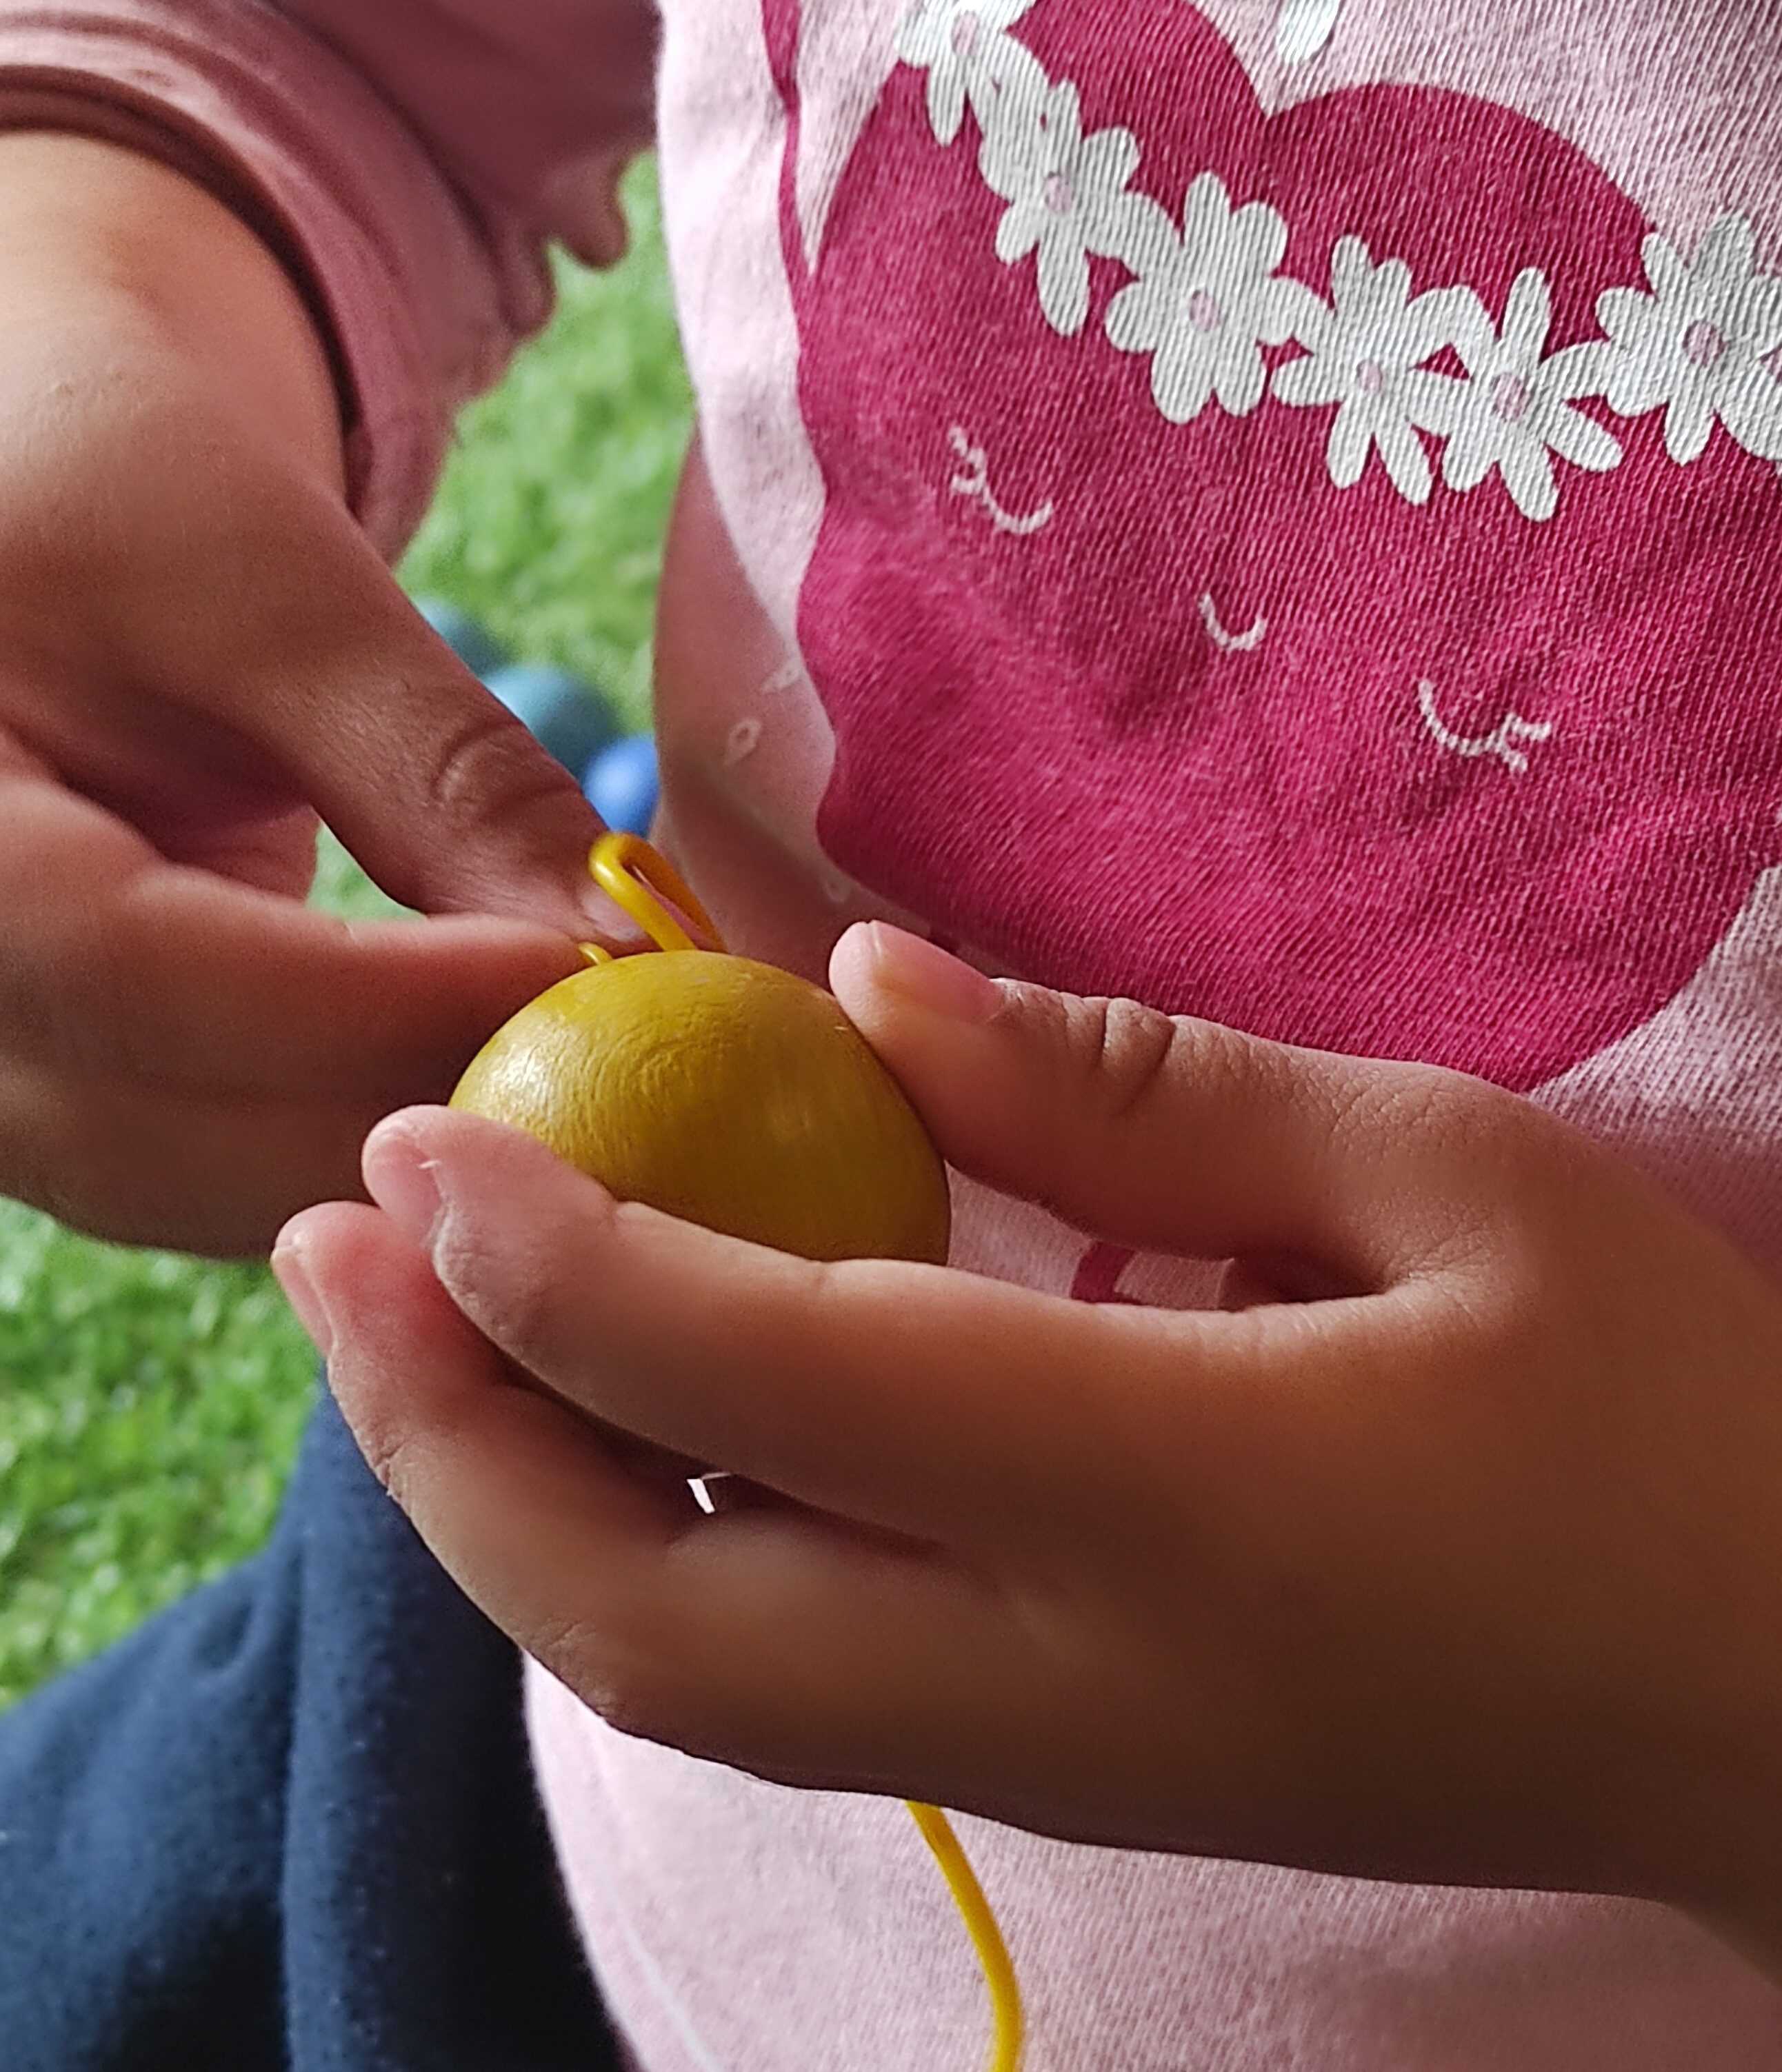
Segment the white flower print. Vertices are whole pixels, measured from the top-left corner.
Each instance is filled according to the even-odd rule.
[[[990,187],[1010,204],[998,221],[994,248],[1002,262],[1013,265],[1036,248],[1039,303],[1048,323],[1063,335],[1076,334],[1086,318],[1089,300],[1089,254],[1122,256],[1142,243],[1144,215],[1155,205],[1126,191],[1139,161],[1139,148],[1130,131],[1117,127],[1083,137],[1077,88],[1068,80],[1050,88],[1037,107],[1023,107],[1010,95],[998,98],[981,154],[981,168]]]
[[[1255,200],[1233,210],[1223,181],[1205,171],[1187,188],[1180,234],[1159,208],[1133,260],[1139,278],[1113,298],[1105,323],[1109,340],[1121,352],[1151,352],[1151,388],[1159,411],[1173,423],[1186,423],[1199,415],[1212,395],[1231,416],[1247,416],[1263,399],[1268,380],[1260,346],[1282,344],[1315,314],[1317,299],[1302,282],[1276,274],[1288,244],[1286,222],[1274,208]]]
[[[1327,465],[1333,483],[1346,488],[1358,482],[1375,447],[1394,487],[1410,503],[1426,504],[1434,487],[1430,460],[1419,430],[1445,435],[1455,422],[1456,393],[1465,385],[1456,378],[1427,372],[1425,364],[1468,329],[1490,323],[1478,297],[1469,287],[1454,287],[1410,298],[1410,273],[1405,261],[1392,258],[1376,265],[1364,241],[1351,235],[1337,241],[1331,265],[1331,307],[1315,298],[1296,324],[1294,335],[1308,351],[1276,371],[1273,393],[1291,406],[1340,405],[1327,440]]]
[[[1520,273],[1509,290],[1500,335],[1485,324],[1464,327],[1455,343],[1470,378],[1455,398],[1451,434],[1443,456],[1443,479],[1450,487],[1465,493],[1478,487],[1496,467],[1517,509],[1530,520],[1548,520],[1558,508],[1558,491],[1550,453],[1580,468],[1599,473],[1618,466],[1623,451],[1611,434],[1588,415],[1570,406],[1576,398],[1600,393],[1599,345],[1574,346],[1542,359],[1551,323],[1551,297],[1546,278],[1537,268]]]
[[[1018,89],[1037,101],[1047,84],[1037,59],[1006,33],[1033,3],[1033,0],[920,0],[899,25],[895,44],[899,57],[915,68],[927,69],[927,108],[934,136],[941,145],[949,145],[958,134],[968,101],[986,133],[992,120],[991,104],[997,94]]]
[[[1134,185],[1142,154],[1131,130],[1113,125],[1085,137],[1078,84],[1053,81],[1018,33],[1035,0],[899,0],[898,57],[925,74],[928,121],[943,147],[958,139],[969,109],[978,125],[977,171],[1002,202],[994,249],[1006,266],[1033,254],[1043,320],[1061,335],[1078,335],[1088,319],[1093,258],[1115,261],[1130,278],[1113,282],[1104,330],[1114,350],[1146,356],[1155,407],[1173,425],[1195,421],[1213,401],[1231,417],[1249,417],[1270,396],[1290,409],[1335,406],[1325,435],[1325,467],[1339,491],[1361,481],[1376,451],[1395,492],[1418,507],[1430,503],[1438,471],[1451,491],[1468,495],[1496,474],[1518,515],[1537,524],[1555,517],[1570,467],[1603,474],[1622,464],[1623,445],[1584,404],[1599,399],[1624,418],[1662,410],[1664,446],[1678,463],[1698,458],[1720,424],[1739,447],[1782,471],[1782,273],[1760,270],[1752,220],[1734,211],[1714,220],[1689,257],[1656,232],[1642,244],[1646,286],[1610,286],[1595,303],[1603,335],[1548,354],[1555,289],[1545,270],[1527,265],[1512,283],[1498,323],[1473,287],[1459,282],[1414,296],[1407,261],[1375,259],[1361,235],[1340,236],[1329,253],[1327,295],[1282,269],[1293,232],[1278,211],[1260,199],[1235,205],[1224,172],[1204,170],[1187,186],[1179,216]],[[1290,63],[1311,56],[1328,33],[1335,0],[1297,0],[1282,10],[1281,47]],[[1270,376],[1267,350],[1292,341],[1305,349]],[[954,492],[979,496],[995,523],[998,508],[962,474]]]
[[[1596,313],[1609,342],[1599,348],[1604,395],[1613,410],[1631,417],[1665,405],[1664,442],[1673,461],[1691,462],[1705,450],[1717,417],[1738,445],[1759,458],[1782,460],[1782,384],[1763,363],[1782,345],[1782,280],[1755,269],[1755,228],[1748,218],[1731,212],[1719,217],[1704,234],[1691,264],[1657,232],[1643,240],[1642,257],[1652,294],[1624,286],[1607,290],[1599,298]]]

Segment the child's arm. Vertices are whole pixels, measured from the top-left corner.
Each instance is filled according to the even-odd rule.
[[[1697,1911],[1782,1975],[1782,1293],[1726,1244],[1533,1105],[1454,1073],[1294,1050],[1193,1022],[977,977],[930,946],[875,927],[844,937],[831,971],[837,991],[964,1170],[1127,1245],[1249,1262],[1248,1306],[1210,1315],[1072,1303],[969,1274],[879,1262],[818,1268],[622,1206],[524,1136],[459,1112],[414,1111],[372,1134],[364,1170],[381,1207],[311,1210],[288,1231],[274,1262],[331,1355],[332,1385],[366,1452],[442,1559],[494,1618],[620,1728],[789,1782],[933,1799],[1071,1839],[1266,1860],[1383,1878],[1605,1891],[1663,1899]],[[685,1491],[611,1445],[615,1429],[796,1498],[699,1515]]]
[[[487,1028],[575,960],[568,936],[587,932],[582,858],[596,824],[574,786],[423,627],[394,586],[385,562],[424,506],[455,408],[548,306],[541,239],[591,207],[590,254],[619,239],[599,206],[648,111],[648,10],[620,5],[646,60],[615,101],[496,191],[493,169],[447,161],[479,111],[446,114],[399,72],[375,77],[272,8],[138,0],[64,9],[0,2],[0,240],[8,291],[0,327],[0,1187],[106,1235],[220,1252],[258,1250],[298,1202],[353,1188],[357,1144],[375,1117],[405,1098],[444,1092]],[[319,812],[395,896],[430,912],[513,917],[351,929],[305,909]],[[524,126],[525,52],[509,68],[501,137]],[[565,171],[606,154],[586,192]]]

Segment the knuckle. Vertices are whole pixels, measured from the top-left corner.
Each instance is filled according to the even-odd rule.
[[[406,1515],[410,1514],[415,1491],[414,1458],[412,1435],[383,1416],[372,1412],[360,1415],[355,1422],[355,1436],[362,1454],[375,1479]]]
[[[602,1652],[597,1633],[584,1613],[554,1612],[535,1621],[526,1637],[527,1652],[575,1691],[591,1708],[606,1718],[606,1677],[602,1673]]]
[[[2,434],[10,479],[31,483],[31,523],[6,527],[10,594],[32,600],[32,616],[54,623],[71,609],[85,647],[102,639],[129,652],[138,647],[133,629],[164,610],[167,594],[191,592],[191,571],[202,569],[213,606],[216,586],[245,561],[261,569],[268,564],[232,552],[241,529],[256,525],[253,499],[237,495],[245,443],[220,417],[215,401],[172,357],[155,359],[154,409],[143,410],[142,367],[127,373],[117,365],[116,340],[64,334],[56,339],[56,408],[35,413],[28,423],[13,414]],[[134,357],[156,351],[146,332],[131,343]],[[109,581],[95,585],[95,566],[104,568]]]
[[[605,1618],[583,1610],[551,1615],[534,1628],[527,1642],[528,1651],[615,1731],[637,1738],[663,1741],[678,1737],[681,1723],[647,1646],[627,1645],[614,1628],[617,1622],[610,1612]]]
[[[424,802],[430,814],[448,825],[466,829],[489,821],[499,824],[526,814],[543,801],[557,799],[567,779],[560,768],[537,743],[521,722],[501,707],[491,694],[484,707],[471,713],[435,745],[423,779]]]
[[[1348,1151],[1361,1154],[1372,1147],[1376,1158],[1398,1163],[1438,1157],[1484,1180],[1501,1160],[1506,1125],[1525,1104],[1495,1087],[1437,1066],[1397,1063],[1355,1071],[1332,1091],[1331,1133]]]
[[[545,1231],[532,1228],[524,1241],[513,1242],[455,1210],[447,1215],[434,1241],[434,1269],[448,1291],[487,1337],[529,1371],[547,1374],[559,1364],[554,1354],[561,1334],[565,1289],[575,1285],[572,1264],[561,1257]]]
[[[1072,1003],[1068,1039],[1076,1067],[1103,1111],[1113,1120],[1124,1119],[1144,1106],[1167,1071],[1177,1044],[1177,1026],[1169,1018],[1128,998],[1095,998]]]
[[[1204,1092],[1237,1092],[1254,1079],[1261,1067],[1263,1046],[1241,1033],[1217,1024],[1167,1014],[1130,999],[1117,997],[1069,1002],[1068,1043],[1080,1075],[1105,1120],[1119,1124],[1142,1117],[1178,1083],[1190,1083]]]
[[[1422,1147],[1438,1125],[1445,1101],[1432,1074],[1421,1067],[1393,1065],[1374,1071],[1353,1071],[1340,1075],[1329,1090],[1328,1123],[1332,1149],[1342,1156],[1376,1165],[1385,1156],[1396,1157]]]
[[[1517,1174],[1525,1162],[1529,1123],[1541,1119],[1527,1101],[1500,1087],[1438,1066],[1395,1063],[1360,1067],[1344,1075],[1331,1092],[1330,1132],[1335,1160],[1381,1198],[1395,1200],[1404,1235],[1413,1241],[1423,1279],[1445,1278],[1461,1285],[1481,1268],[1502,1283],[1521,1218],[1509,1211],[1524,1190]]]

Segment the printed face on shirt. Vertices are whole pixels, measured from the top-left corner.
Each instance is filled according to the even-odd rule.
[[[800,399],[825,490],[822,521],[799,597],[799,641],[837,742],[819,825],[827,852],[862,882],[1035,978],[1138,997],[1297,1042],[1436,1060],[1532,1087],[1638,1026],[1696,972],[1782,848],[1782,150],[1762,189],[1677,158],[1643,171],[1609,61],[1562,121],[1430,76],[1323,79],[1370,18],[1364,3],[1201,10],[1181,0],[861,0],[877,79],[829,76],[830,101],[800,97],[816,12],[768,0],[764,22],[789,116],[780,221],[798,329]],[[1574,9],[1508,6],[1467,37],[1576,37]],[[1782,101],[1782,17],[1751,4],[1747,58]]]

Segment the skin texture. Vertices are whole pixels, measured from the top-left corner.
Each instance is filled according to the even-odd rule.
[[[418,619],[343,503],[338,408],[325,360],[298,294],[271,256],[228,209],[179,175],[127,151],[75,137],[16,133],[0,142],[0,902],[8,934],[0,969],[0,1188],[97,1234],[223,1254],[263,1251],[283,1218],[304,1202],[357,1191],[357,1148],[376,1117],[409,1100],[442,1098],[488,1030],[578,962],[570,938],[591,934],[584,856],[599,826],[576,787]],[[306,910],[319,813],[393,896],[441,920],[351,926]]]
[[[611,1200],[529,1139],[476,1117],[411,1106],[371,1133],[363,1165],[377,1206],[333,1200],[290,1224],[277,1261],[368,1456],[455,1575],[507,1630],[618,1725],[782,1778],[928,1797],[1059,1834],[1396,1875],[1636,1892],[1689,1906],[1782,1972],[1782,1297],[1710,1232],[1527,1105],[1452,1075],[1292,1052],[1124,1005],[995,986],[882,927],[845,939],[835,985],[956,1165],[1120,1242],[1239,1258],[1240,1307],[1208,1316],[1079,1306],[937,1268],[800,1263]],[[356,1193],[359,1141],[386,1110],[443,1096],[484,1034],[575,964],[591,817],[567,779],[418,622],[342,505],[335,398],[300,299],[276,264],[218,203],[144,160],[73,138],[0,138],[0,1186],[93,1231],[220,1252],[254,1250],[299,1204]],[[318,811],[395,895],[443,919],[351,929],[304,911]],[[743,1500],[706,1519],[679,1479],[689,1460],[735,1470]]]
[[[1782,1848],[1782,1298],[1744,1260],[1572,1133],[1511,1096],[1455,1074],[1289,1050],[1137,1008],[986,980],[883,923],[843,938],[832,981],[955,1165],[1121,1243],[1242,1260],[1237,1308],[1199,1315],[1076,1305],[959,1272],[880,1262],[813,1267],[613,1200],[526,1137],[477,1117],[420,1108],[386,1120],[368,1142],[364,1172],[377,1207],[312,1210],[285,1231],[274,1263],[331,1360],[333,1386],[367,1455],[449,1570],[519,1642],[618,1726],[784,1781],[928,1798],[1070,1838],[1272,1860],[1375,1877],[1620,1892],[1684,1905],[1782,1972],[1775,1900]],[[652,1448],[743,1477],[744,1501],[706,1519]]]

